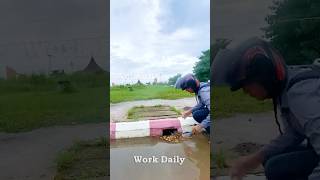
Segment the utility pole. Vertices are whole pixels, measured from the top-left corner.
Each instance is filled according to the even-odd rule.
[[[55,57],[53,55],[49,54],[47,54],[48,58],[49,58],[48,71],[48,76],[52,70],[52,57]]]

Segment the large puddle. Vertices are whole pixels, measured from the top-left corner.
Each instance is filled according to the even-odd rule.
[[[206,180],[210,179],[210,146],[207,137],[199,135],[194,137],[191,139],[185,140],[177,144],[170,144],[162,141],[157,137],[138,138],[114,140],[110,142],[110,176],[111,180],[162,180],[166,179],[185,180]]]

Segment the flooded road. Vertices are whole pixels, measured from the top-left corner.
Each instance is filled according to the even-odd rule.
[[[210,178],[210,149],[207,137],[199,135],[176,144],[170,144],[160,140],[159,137],[153,137],[115,140],[110,142],[110,176],[111,180],[162,180],[166,179],[185,180],[206,180]]]

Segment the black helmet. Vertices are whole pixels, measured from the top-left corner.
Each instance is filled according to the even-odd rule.
[[[215,85],[228,85],[233,92],[243,87],[243,85],[249,82],[256,82],[262,85],[268,92],[269,96],[276,96],[283,87],[286,76],[286,67],[280,54],[265,41],[261,39],[255,37],[247,40],[240,44],[236,47],[232,49],[226,49],[219,51],[214,60],[211,66],[211,79]]]
[[[185,76],[181,77],[177,80],[175,84],[175,88],[184,90],[188,88],[190,88],[196,93],[198,92],[197,81],[196,83],[197,79],[194,75],[190,74],[186,74]]]

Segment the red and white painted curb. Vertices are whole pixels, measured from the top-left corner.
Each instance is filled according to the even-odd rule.
[[[164,129],[177,129],[178,132],[184,132],[188,131],[191,132],[192,128],[193,125],[198,124],[192,117],[188,117],[184,119],[179,117],[180,118],[161,119],[153,120],[149,120],[133,122],[128,122],[110,123],[110,138],[112,139],[131,138],[138,137],[157,136],[161,136],[163,132]]]

